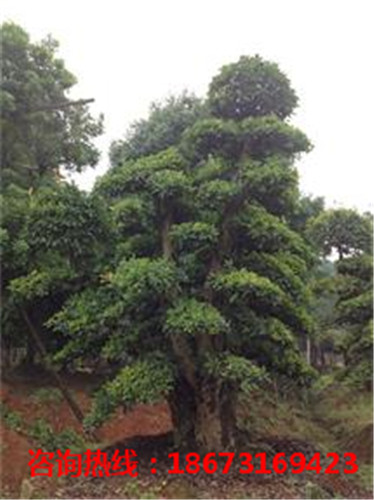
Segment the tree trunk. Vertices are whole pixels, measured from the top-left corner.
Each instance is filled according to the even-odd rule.
[[[162,252],[164,257],[168,259],[170,259],[172,255],[172,247],[170,239],[170,228],[172,224],[172,216],[170,212],[167,212],[165,215],[162,226],[161,231],[161,236]]]
[[[168,400],[172,416],[174,439],[175,446],[179,449],[185,449],[191,451],[195,449],[196,445],[194,424],[196,420],[196,407],[194,391],[188,381],[184,378],[179,378],[176,383],[175,390]]]
[[[78,405],[72,396],[57,372],[52,366],[48,360],[48,354],[44,345],[37,331],[32,323],[28,314],[25,309],[21,308],[21,312],[26,323],[30,334],[45,363],[45,367],[49,372],[56,382],[72,412],[80,424],[81,422],[82,424],[84,416]]]
[[[307,337],[306,340],[306,360],[308,365],[311,365],[311,341],[309,337]]]
[[[30,367],[30,368],[34,366],[35,355],[36,353],[34,342],[32,338],[28,336],[27,338],[26,345],[26,354],[24,362],[26,366],[26,367]]]
[[[169,398],[169,405],[172,415],[175,445],[180,449],[185,449],[189,451],[196,450],[202,453],[219,452],[233,448],[236,423],[234,408],[235,403],[234,396],[235,392],[221,382],[201,375],[195,364],[196,362],[194,351],[188,341],[182,336],[171,335],[171,341],[173,352],[180,365],[180,375],[173,393]],[[170,228],[172,224],[172,216],[171,211],[161,207],[164,216],[161,228],[161,244],[163,256],[167,259],[172,259],[172,246],[170,238]],[[223,338],[214,340],[208,334],[197,337],[195,345],[198,355],[205,356],[210,352],[220,351],[223,347]],[[220,264],[218,255],[212,255],[211,271],[219,270]],[[228,225],[226,224],[224,232],[224,249],[229,248],[229,240]],[[208,286],[204,291],[205,299],[212,304],[212,290]]]
[[[229,388],[225,387],[213,380],[204,380],[196,391],[184,380],[178,382],[175,392],[169,400],[173,423],[175,444],[177,448],[192,451],[196,450],[202,453],[217,452],[234,449],[235,443],[235,433],[236,421],[234,409],[235,402],[232,397],[234,393]]]
[[[223,386],[221,383],[214,380],[206,380],[201,385],[200,390],[197,396],[195,434],[198,449],[206,453],[211,452],[220,452],[234,447],[235,418],[232,396],[233,392]]]

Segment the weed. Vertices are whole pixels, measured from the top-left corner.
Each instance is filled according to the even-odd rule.
[[[31,438],[38,442],[38,443],[45,451],[54,451],[58,449],[62,451],[69,449],[76,453],[80,452],[86,449],[86,444],[84,439],[72,429],[67,428],[60,433],[56,433],[46,421],[42,419],[38,419],[29,429],[29,434]]]
[[[53,388],[41,388],[34,391],[32,396],[33,400],[39,403],[45,404],[46,403],[60,403],[62,400],[62,395],[59,389],[55,388],[51,387]]]
[[[1,403],[0,406],[0,414],[3,421],[5,425],[9,428],[13,430],[18,431],[22,430],[23,426],[23,421],[21,415],[17,412],[10,409],[9,409],[5,403]]]

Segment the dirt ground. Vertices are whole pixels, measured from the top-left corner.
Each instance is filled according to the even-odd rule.
[[[52,404],[44,404],[32,395],[42,382],[31,379],[22,379],[2,382],[0,390],[1,399],[11,410],[19,413],[26,422],[30,424],[38,419],[45,419],[52,427],[54,431],[59,432],[67,428],[74,429],[77,433],[82,433],[82,429],[65,401],[59,401]],[[171,430],[171,420],[168,407],[165,403],[153,405],[140,405],[132,411],[126,412],[118,411],[96,434],[103,446],[108,446],[113,443],[137,435],[143,435],[148,436],[161,434]],[[2,491],[7,494],[19,496],[22,480],[30,476],[30,471],[28,464],[30,459],[29,450],[35,450],[36,445],[29,437],[7,427],[1,421],[0,432],[0,466]],[[74,396],[83,411],[87,411],[90,406],[90,398],[83,386],[85,381],[69,379],[69,386],[73,391]]]
[[[154,405],[141,405],[126,413],[118,411],[97,433],[101,449],[110,453],[113,449],[130,448],[136,449],[139,460],[139,477],[135,479],[126,477],[61,479],[39,477],[31,479],[28,463],[30,459],[29,450],[35,450],[38,446],[26,433],[1,424],[1,443],[0,454],[2,498],[286,498],[372,498],[372,492],[364,489],[350,476],[321,474],[317,477],[310,475],[274,475],[270,476],[240,475],[235,472],[227,476],[200,473],[195,475],[172,476],[167,472],[171,462],[167,458],[172,446],[170,438],[172,427],[170,412],[167,405],[163,403]],[[35,396],[39,388],[47,389],[45,377],[35,376],[4,381],[1,385],[1,401],[14,412],[18,412],[28,425],[42,417],[57,432],[70,428],[83,435],[80,426],[63,399],[48,403]],[[287,456],[296,451],[313,454],[315,450],[307,440],[290,439],[265,433],[270,437],[257,443],[258,451],[272,448],[277,452],[286,452]],[[66,381],[83,411],[87,412],[91,404],[90,393],[95,385],[91,379],[79,377],[66,379]],[[157,457],[157,475],[151,475],[149,465],[153,456]]]

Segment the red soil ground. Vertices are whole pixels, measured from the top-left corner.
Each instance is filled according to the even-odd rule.
[[[40,384],[30,379],[26,380],[1,382],[1,401],[10,409],[19,413],[28,425],[37,419],[41,418],[47,421],[57,433],[64,429],[69,428],[81,433],[81,427],[71,412],[65,401],[50,403],[38,401],[33,394]],[[120,411],[97,432],[97,438],[106,446],[130,437],[140,435],[155,435],[171,431],[171,420],[169,410],[166,404],[158,404],[150,406],[141,405],[126,413]],[[3,495],[15,497],[19,496],[22,480],[30,476],[30,470],[28,464],[30,459],[29,450],[36,448],[36,444],[27,436],[6,427],[1,422],[0,433],[0,465],[1,489]],[[76,383],[69,380],[69,387],[73,389],[74,396],[85,413],[90,407],[90,398],[82,383]]]

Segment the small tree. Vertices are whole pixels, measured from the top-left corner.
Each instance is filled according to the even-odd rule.
[[[295,155],[310,149],[308,138],[284,120],[292,112],[296,99],[286,77],[272,64],[256,58],[241,58],[238,63],[225,67],[210,87],[207,105],[211,116],[197,121],[185,131],[180,144],[155,154],[124,162],[109,171],[97,184],[95,190],[111,204],[121,241],[117,247],[116,265],[106,284],[73,297],[66,306],[51,322],[55,329],[68,335],[71,339],[57,356],[72,358],[91,352],[101,352],[113,365],[113,378],[98,392],[94,408],[87,420],[88,425],[99,425],[119,404],[129,408],[132,404],[167,398],[172,412],[177,443],[192,446],[196,444],[205,451],[220,450],[235,443],[235,401],[240,390],[248,392],[268,373],[283,373],[297,380],[305,380],[312,374],[298,351],[297,337],[308,332],[311,323],[306,311],[307,297],[305,283],[313,257],[305,241],[283,221],[293,211],[298,198],[296,169],[291,165]]]

